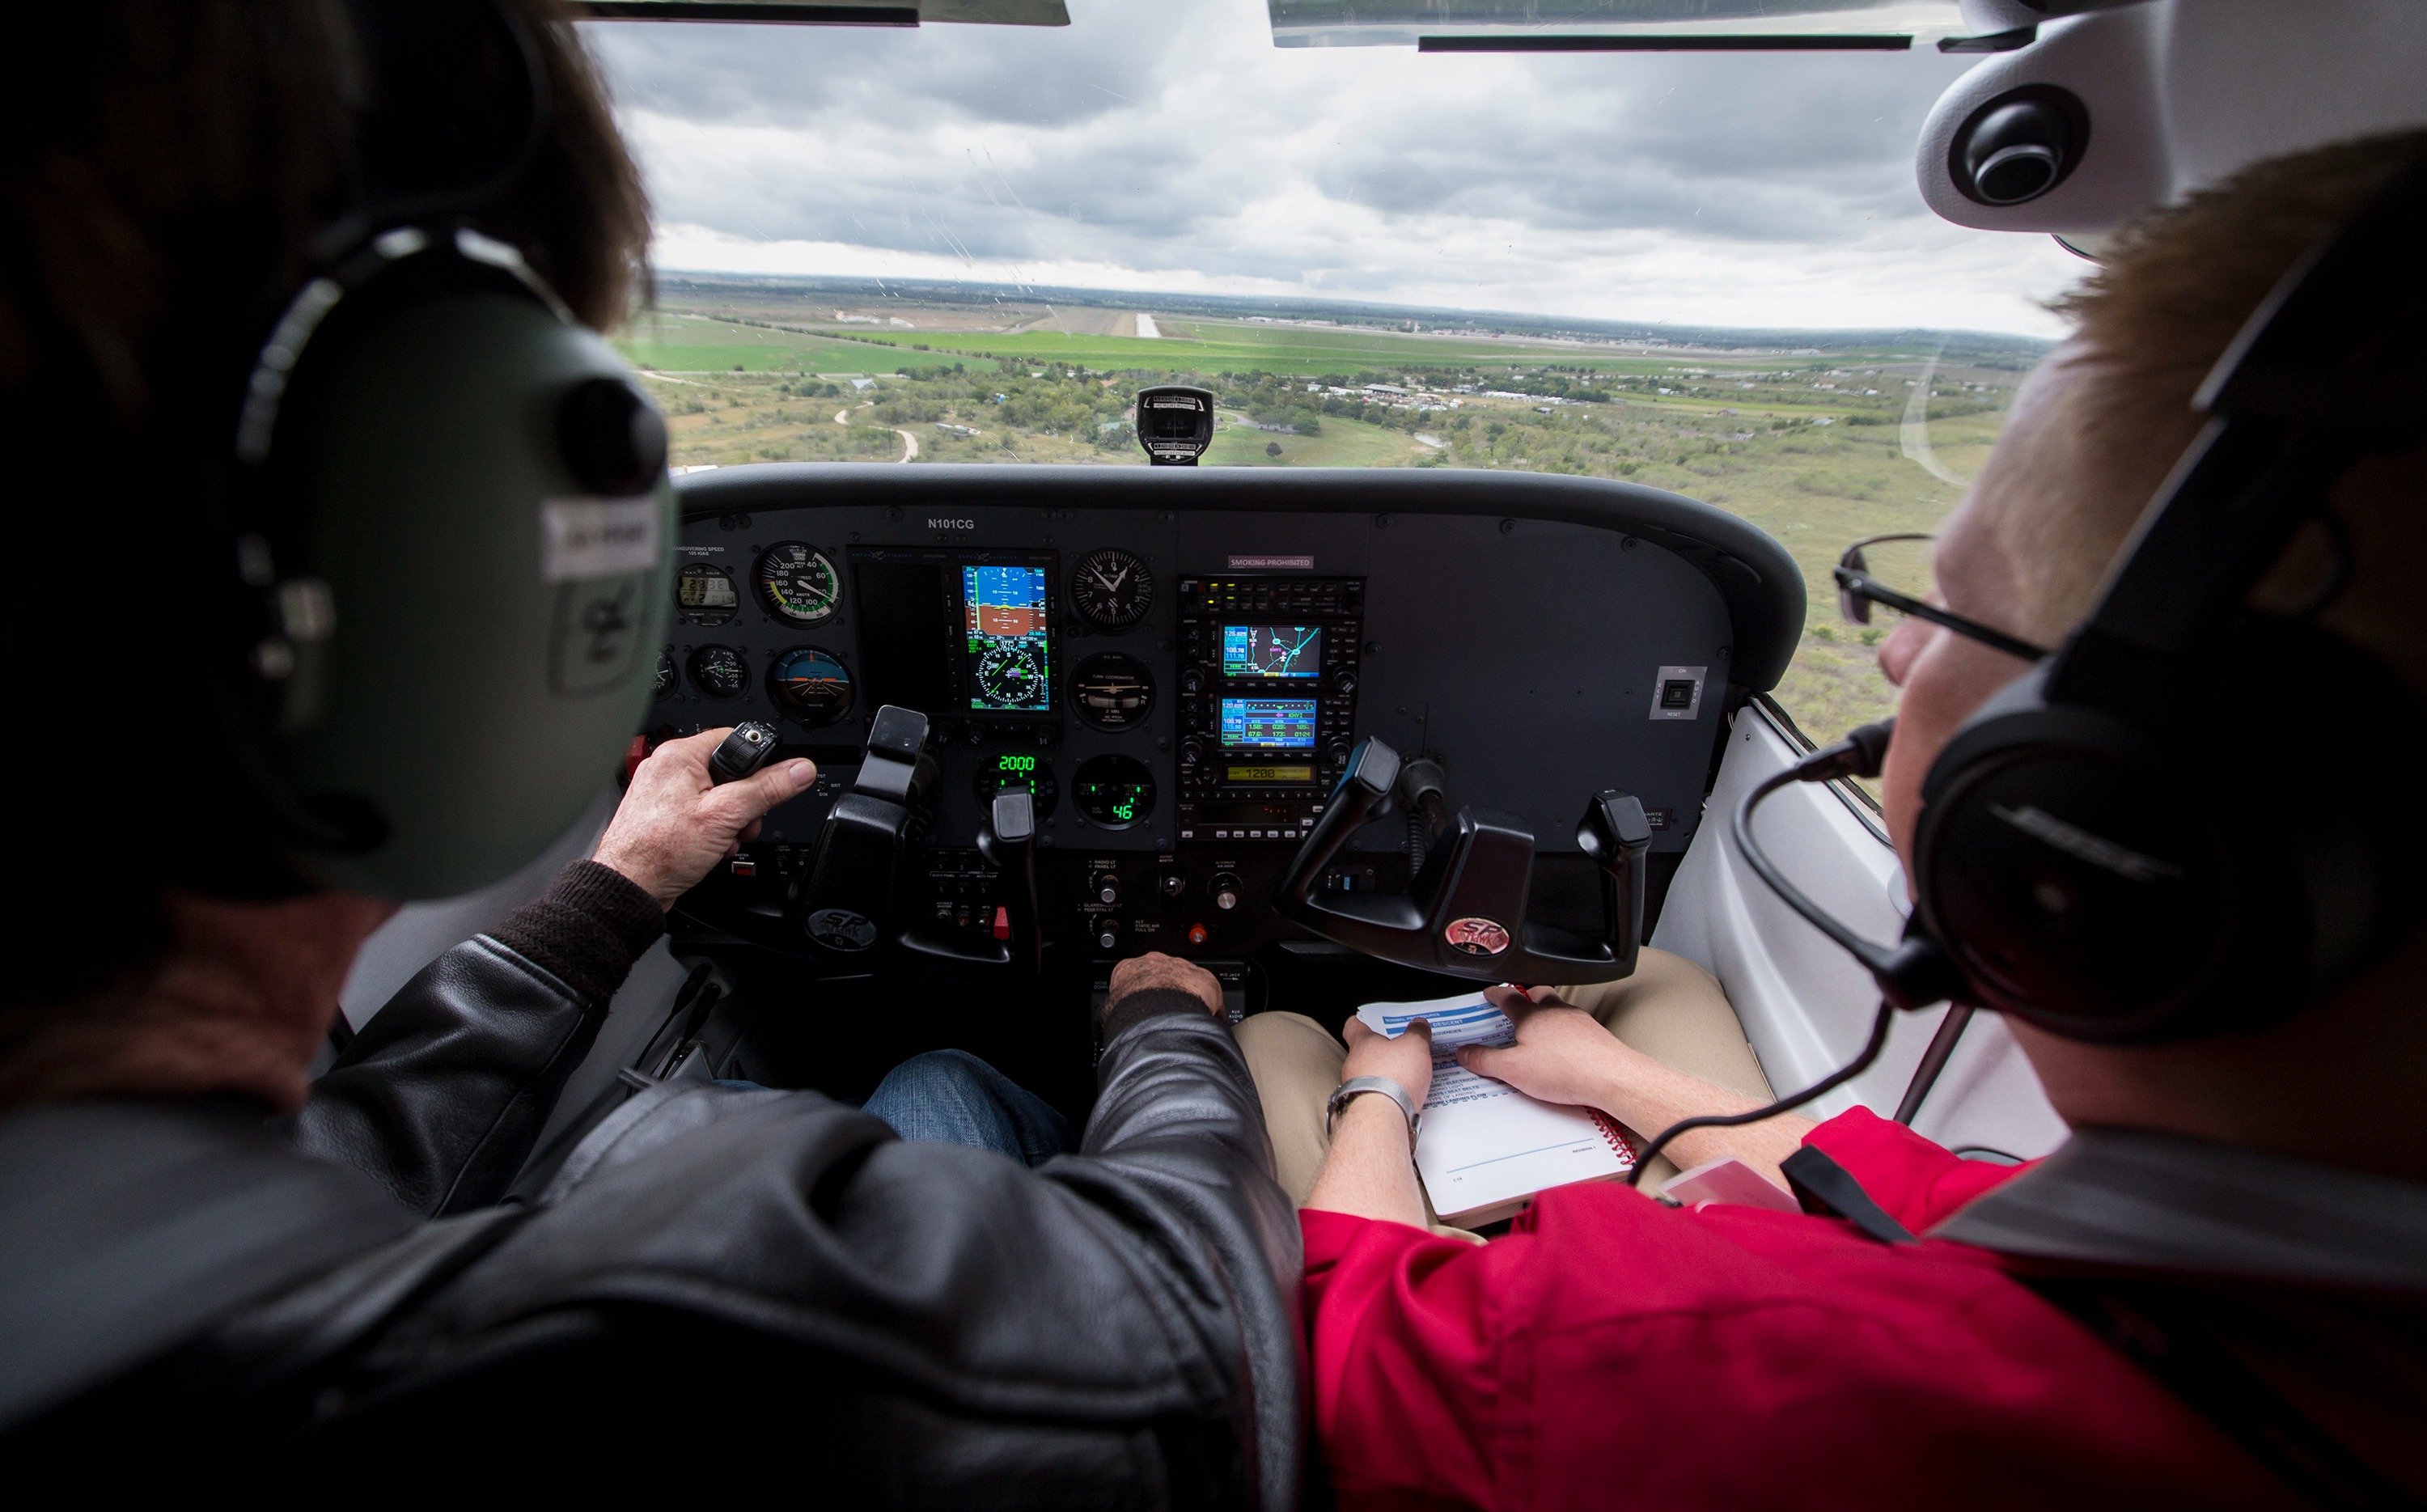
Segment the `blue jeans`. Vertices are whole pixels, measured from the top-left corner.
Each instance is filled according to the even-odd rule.
[[[1002,1153],[1033,1167],[1072,1148],[1070,1127],[1059,1112],[975,1056],[954,1049],[916,1055],[893,1067],[864,1104],[864,1110],[888,1124],[904,1140],[944,1142]]]

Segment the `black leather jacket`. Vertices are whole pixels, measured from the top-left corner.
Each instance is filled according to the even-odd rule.
[[[839,1504],[1130,1506],[1294,1504],[1301,1455],[1295,1214],[1275,1183],[1256,1094],[1231,1035],[1187,999],[1126,1001],[1081,1152],[1032,1170],[987,1151],[898,1140],[877,1120],[816,1094],[668,1082],[637,1095],[586,1138],[535,1203],[497,1203],[613,991],[581,990],[496,936],[450,951],[383,1008],[289,1127],[236,1098],[51,1103],[0,1117],[0,1451],[10,1464],[152,1469],[180,1480],[319,1465],[383,1494],[417,1481],[458,1488],[475,1464],[588,1476],[745,1465]],[[546,955],[546,938],[499,930]]]

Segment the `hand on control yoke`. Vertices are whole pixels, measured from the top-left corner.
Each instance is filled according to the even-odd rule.
[[[1348,1052],[1341,1073],[1343,1082],[1362,1076],[1384,1077],[1400,1084],[1415,1106],[1422,1109],[1427,1095],[1432,1072],[1432,1041],[1428,1021],[1416,1019],[1397,1037],[1387,1036],[1369,1028],[1360,1019],[1352,1016],[1344,1028]]]
[[[730,732],[721,728],[661,743],[637,769],[594,858],[626,876],[667,908],[721,862],[738,854],[740,841],[756,837],[762,815],[807,789],[818,775],[815,764],[803,758],[773,763],[746,777],[718,785],[709,770],[709,759]]]
[[[1210,972],[1193,963],[1157,952],[1117,961],[1112,971],[1106,1005],[1107,1014],[1124,999],[1138,992],[1153,990],[1178,990],[1201,1000],[1215,1018],[1226,1017],[1220,983]]]

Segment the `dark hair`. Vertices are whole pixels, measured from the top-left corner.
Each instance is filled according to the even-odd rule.
[[[0,802],[7,804],[12,959],[0,996],[0,1057],[30,1032],[24,1010],[85,996],[155,966],[164,946],[159,870],[147,849],[167,805],[193,799],[160,780],[209,737],[200,708],[179,697],[178,544],[199,524],[207,463],[226,451],[244,367],[282,299],[306,272],[311,236],[348,209],[341,186],[364,96],[356,41],[342,0],[87,0],[10,17],[16,56],[31,63],[0,97],[0,438],[13,478],[0,562],[0,651],[9,671],[8,740],[0,742]],[[557,0],[509,0],[538,40],[552,95],[547,136],[514,185],[474,223],[517,248],[587,324],[614,325],[645,286],[646,205],[636,169],[616,133],[598,79]],[[108,562],[108,593],[90,582],[91,552]]]

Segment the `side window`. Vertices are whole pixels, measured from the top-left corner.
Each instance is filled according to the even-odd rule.
[[[1898,622],[1895,611],[1875,607],[1868,625],[1849,624],[1841,613],[1832,570],[1846,548],[1865,538],[1934,532],[1987,459],[2013,393],[2036,355],[2036,343],[2000,341],[1991,350],[1946,349],[1858,364],[1839,363],[1829,377],[1868,404],[1828,426],[1814,426],[1784,443],[1759,491],[1748,487],[1727,505],[1767,530],[1792,551],[1806,578],[1808,604],[1803,634],[1792,664],[1774,695],[1812,740],[1824,745],[1893,711],[1898,694],[1876,665],[1877,648]],[[1904,540],[1865,548],[1870,576],[1920,597],[1931,591],[1929,543]]]

